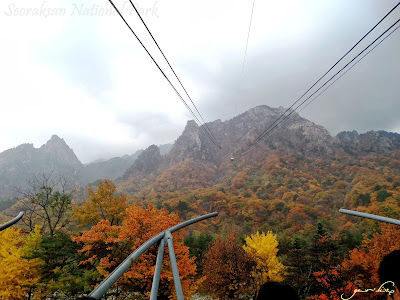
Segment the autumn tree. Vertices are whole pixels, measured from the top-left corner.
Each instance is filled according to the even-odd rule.
[[[99,181],[96,191],[93,187],[88,187],[88,199],[83,202],[82,206],[75,206],[73,214],[76,220],[82,224],[89,225],[95,225],[101,220],[108,220],[111,225],[120,225],[125,214],[125,210],[127,206],[127,196],[124,194],[117,195],[115,183],[107,179],[103,181]]]
[[[99,273],[105,277],[132,252],[145,242],[157,234],[181,222],[177,215],[169,213],[165,208],[159,210],[150,205],[146,210],[136,205],[126,208],[126,215],[121,225],[112,225],[110,220],[101,220],[89,230],[83,231],[81,236],[72,238],[77,242],[84,244],[81,252],[87,256],[87,260],[81,263],[96,265]],[[139,257],[136,261],[121,277],[116,283],[126,292],[131,291],[139,292],[143,295],[148,295],[151,289],[152,281],[158,249],[158,247],[154,246]],[[183,236],[179,233],[174,233],[174,247],[181,279],[182,288],[186,297],[194,293],[193,278],[196,273],[195,257],[190,258],[188,249],[183,243]],[[171,268],[168,256],[168,250],[166,247],[165,251],[161,275],[159,291],[159,298],[166,299],[174,294],[174,286]]]
[[[255,263],[252,273],[255,283],[255,291],[258,291],[262,284],[269,281],[277,281],[279,282],[283,280],[284,271],[284,267],[277,257],[278,249],[278,242],[275,234],[268,230],[267,234],[258,232],[245,238],[246,243],[243,247],[246,252]]]
[[[343,298],[350,298],[356,288],[363,290],[370,288],[376,288],[380,286],[378,271],[379,264],[383,257],[392,251],[400,248],[400,242],[398,238],[400,230],[396,225],[380,224],[377,231],[370,237],[365,236],[361,246],[353,249],[350,253],[349,258],[345,259],[340,265],[337,260],[333,263],[328,264],[323,268],[313,273],[314,278],[320,288],[317,294],[313,299],[327,299],[337,300],[343,293]],[[357,294],[351,299],[376,299],[375,293],[364,293],[362,294]],[[338,257],[337,253],[326,253],[323,259],[327,262],[333,260],[333,257]]]
[[[225,239],[218,235],[212,243],[209,250],[204,257],[202,286],[202,290],[214,292],[220,299],[227,298],[233,298],[237,292],[248,291],[251,283],[251,271],[253,264],[250,258],[241,245],[235,232],[231,232]]]
[[[37,248],[41,240],[40,227],[36,227],[29,235],[25,236],[22,234],[20,229],[13,227],[0,231],[0,299],[23,299],[32,294],[32,291],[40,278],[40,275],[37,267],[43,263],[38,259],[26,259],[25,257],[30,255],[33,250]]]
[[[71,198],[73,190],[73,187],[69,180],[62,175],[51,172],[34,175],[32,179],[28,181],[29,187],[25,189],[19,188],[17,190],[23,197],[16,207],[17,210],[23,210],[25,213],[23,221],[32,232],[36,225],[40,225],[42,229],[42,232],[53,236],[55,232],[65,227],[69,224],[70,220],[69,214],[72,207],[72,202]]]
[[[380,224],[379,231],[377,231],[370,237],[365,236],[361,246],[352,250],[348,259],[344,260],[342,264],[342,271],[348,283],[352,283],[361,289],[366,288],[379,287],[380,283],[377,269],[378,271],[379,264],[383,257],[394,250],[400,249],[400,242],[399,238],[400,232],[400,228],[395,225],[382,223],[384,224]]]

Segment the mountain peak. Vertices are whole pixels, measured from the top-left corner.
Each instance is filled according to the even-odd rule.
[[[138,172],[150,173],[156,171],[160,165],[163,159],[163,157],[161,156],[159,147],[155,145],[151,145],[140,154],[133,164],[128,170],[126,174],[128,174],[135,171]]]
[[[53,135],[49,141],[38,149],[31,144],[23,144],[0,153],[0,199],[18,196],[13,187],[18,186],[22,188],[26,188],[26,180],[30,180],[35,174],[42,173],[57,172],[61,173],[72,180],[78,182],[79,173],[83,166],[73,152],[68,146],[65,141],[56,135]]]
[[[64,140],[56,135],[52,135],[50,139],[46,144],[42,145],[39,149],[40,151],[49,154],[48,159],[54,164],[62,164],[71,165],[77,168],[81,168],[81,163],[73,151],[67,144]]]
[[[45,145],[43,145],[45,148],[50,147],[57,146],[68,147],[66,148],[70,149],[64,140],[56,135],[52,135],[52,137],[47,141]]]

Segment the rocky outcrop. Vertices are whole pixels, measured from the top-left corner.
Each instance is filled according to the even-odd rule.
[[[168,165],[172,165],[181,161],[188,158],[198,159],[201,157],[202,143],[203,138],[200,138],[199,130],[200,130],[199,126],[197,125],[195,121],[192,120],[187,122],[187,124],[181,136],[177,139],[172,148],[167,156]]]
[[[152,145],[146,149],[142,152],[134,163],[127,171],[123,177],[128,177],[132,174],[149,174],[157,171],[163,161],[163,157],[160,153],[159,147],[155,145]]]
[[[57,169],[65,169],[66,168],[76,176],[78,175],[83,166],[73,151],[66,143],[64,139],[60,138],[56,135],[53,135],[49,141],[38,149],[38,153],[39,152],[44,164],[52,168]]]
[[[382,154],[387,154],[391,151],[396,150],[400,150],[400,134],[395,133],[391,133],[383,131],[370,131],[366,133],[362,134],[358,134],[355,130],[351,132],[339,132],[336,138],[340,145],[347,153],[352,154],[357,154],[359,155],[371,152],[374,152]]]
[[[0,153],[0,200],[4,200],[12,197],[19,196],[16,190],[16,186],[22,188],[26,186],[26,181],[32,178],[34,174],[43,173],[56,172],[61,173],[70,178],[72,182],[79,183],[79,174],[83,167],[71,148],[70,149],[64,140],[54,135],[47,143],[38,149],[33,147],[33,144],[24,144]]]

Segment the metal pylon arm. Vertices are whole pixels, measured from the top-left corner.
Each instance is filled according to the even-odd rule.
[[[339,209],[339,212],[342,213],[356,216],[360,217],[367,218],[375,220],[393,224],[398,225],[400,225],[400,220],[390,218],[376,215],[372,214],[365,213],[351,210],[343,209]]]
[[[165,238],[164,238],[160,241],[159,248],[156,263],[155,271],[153,279],[151,292],[150,299],[151,300],[156,300],[157,298],[159,285],[161,273],[162,264],[164,251],[165,243]]]
[[[136,259],[153,245],[160,242],[165,236],[165,232],[168,231],[172,233],[185,227],[198,222],[219,215],[215,212],[194,218],[174,226],[158,234],[143,244],[133,252],[115,269],[110,273],[108,277],[101,282],[87,297],[86,299],[93,299],[100,300],[104,294],[123,274],[131,265]]]
[[[1,231],[11,226],[16,223],[23,217],[24,213],[24,211],[21,211],[15,218],[4,224],[0,226],[0,231]]]

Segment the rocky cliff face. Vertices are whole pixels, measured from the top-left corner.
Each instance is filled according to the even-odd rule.
[[[26,184],[26,180],[31,179],[34,174],[53,172],[51,171],[62,173],[77,183],[79,182],[79,174],[83,166],[74,153],[68,146],[65,141],[57,136],[52,136],[52,138],[44,145],[38,149],[33,147],[33,144],[24,144],[12,149],[0,153],[0,201],[5,199],[17,196],[16,187],[24,187]]]
[[[149,174],[153,172],[157,171],[163,161],[163,157],[160,153],[159,147],[155,145],[151,145],[151,146],[144,150],[133,164],[127,171],[124,176],[128,176],[133,173],[138,174]]]
[[[42,158],[43,163],[48,166],[56,169],[60,168],[65,170],[66,168],[76,176],[78,175],[83,166],[73,151],[66,143],[64,139],[60,138],[56,135],[53,135],[49,141],[38,149],[38,152]]]
[[[400,134],[394,133],[390,133],[383,131],[370,131],[363,134],[359,134],[355,131],[350,132],[341,132],[335,137],[340,145],[347,153],[352,154],[363,154],[371,152],[376,152],[382,154],[387,154],[391,151],[400,149]]]
[[[198,126],[195,121],[192,120],[187,122],[187,124],[181,136],[177,139],[168,155],[167,154],[167,159],[170,165],[174,164],[189,158],[198,159],[201,157],[202,145],[202,140],[199,133],[200,128]]]

